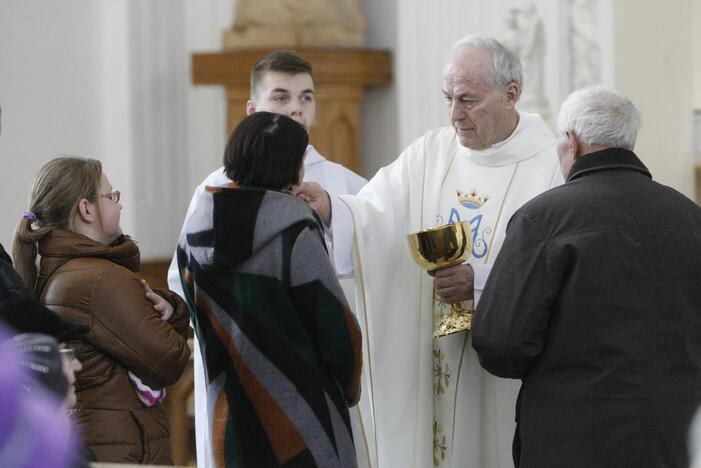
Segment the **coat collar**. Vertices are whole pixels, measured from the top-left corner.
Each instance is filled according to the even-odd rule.
[[[572,167],[569,177],[567,178],[567,182],[596,171],[616,169],[632,170],[640,172],[650,178],[652,177],[648,169],[632,151],[620,148],[608,148],[603,150],[584,155],[577,160]]]
[[[133,240],[127,236],[120,236],[113,244],[106,246],[87,237],[69,230],[57,229],[39,241],[39,253],[43,258],[66,259],[80,257],[98,257],[113,261],[135,272],[139,270],[140,260],[139,249]]]

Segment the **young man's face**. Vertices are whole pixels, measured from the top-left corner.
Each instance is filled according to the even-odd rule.
[[[270,71],[265,74],[255,90],[255,95],[247,104],[247,116],[259,111],[267,111],[286,115],[303,125],[308,132],[311,127],[315,116],[314,84],[311,76],[307,73],[291,74],[280,72]]]

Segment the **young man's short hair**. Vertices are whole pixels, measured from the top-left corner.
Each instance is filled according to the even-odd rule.
[[[269,53],[257,61],[253,67],[251,75],[251,90],[250,88],[251,99],[255,98],[257,88],[260,83],[267,72],[277,72],[286,73],[292,75],[303,73],[309,74],[313,78],[312,68],[309,62],[294,52],[286,50],[277,50]]]

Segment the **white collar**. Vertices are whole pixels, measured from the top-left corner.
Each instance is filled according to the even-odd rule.
[[[311,145],[307,145],[306,155],[304,161],[304,165],[307,166],[318,163],[326,161],[326,159]]]
[[[482,150],[471,150],[461,146],[459,153],[463,154],[476,164],[487,166],[499,166],[511,164],[530,158],[548,146],[552,145],[555,141],[554,135],[542,118],[538,114],[532,113],[519,112],[519,122],[510,136],[504,140],[493,145],[489,148]]]

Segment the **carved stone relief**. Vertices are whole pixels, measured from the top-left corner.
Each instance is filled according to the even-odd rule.
[[[359,0],[237,0],[236,11],[232,30],[224,33],[224,49],[274,47],[363,47],[365,38],[365,23],[360,6]]]
[[[602,55],[601,46],[598,38],[600,37],[598,11],[598,0],[568,0],[568,45],[569,69],[570,73],[569,86],[571,91],[581,88],[602,83]]]
[[[549,111],[547,98],[545,94],[544,71],[545,64],[546,42],[543,21],[533,3],[523,8],[513,8],[509,10],[506,22],[507,30],[504,39],[504,44],[518,54],[521,60],[523,69],[523,85],[522,94],[518,107],[526,111],[538,112],[546,118]]]

